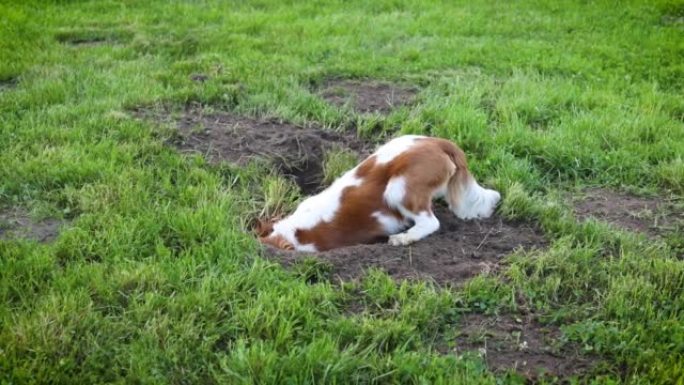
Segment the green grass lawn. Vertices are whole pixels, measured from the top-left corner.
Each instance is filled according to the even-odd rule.
[[[582,383],[684,384],[684,235],[675,231],[656,239],[594,221],[582,222],[573,217],[569,197],[591,186],[672,201],[681,212],[684,182],[684,3],[677,0],[637,1],[427,1],[76,1],[0,1],[0,208],[22,208],[34,218],[63,218],[65,226],[54,242],[0,239],[0,384],[152,383],[305,384],[393,383],[492,384],[525,382],[514,370],[493,373],[477,354],[444,354],[437,348],[467,313],[516,314],[523,302],[542,322],[562,329],[562,341],[599,363],[579,377]],[[478,277],[454,289],[423,282],[397,282],[376,270],[358,281],[345,283],[323,279],[311,285],[301,272],[268,260],[244,225],[255,212],[289,208],[298,195],[260,164],[243,167],[209,163],[200,156],[183,155],[166,143],[175,125],[139,118],[134,111],[146,107],[178,112],[191,103],[238,115],[277,118],[299,124],[315,124],[330,130],[355,128],[368,139],[403,133],[425,133],[452,139],[463,147],[478,178],[503,192],[500,215],[539,224],[550,242],[546,250],[513,253],[497,274]],[[314,90],[330,78],[368,79],[410,84],[420,89],[415,103],[384,115],[361,114],[325,103]],[[328,157],[334,174],[347,155]]]

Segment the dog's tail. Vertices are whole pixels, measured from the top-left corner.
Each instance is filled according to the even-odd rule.
[[[455,172],[450,178],[447,184],[447,190],[445,198],[449,206],[452,210],[459,206],[468,185],[472,178],[468,168],[466,156],[462,149],[450,141],[445,140],[440,141],[443,152],[450,158],[455,167]]]

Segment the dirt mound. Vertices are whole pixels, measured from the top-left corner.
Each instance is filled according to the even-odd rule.
[[[60,220],[50,218],[37,221],[33,220],[25,210],[16,208],[10,208],[8,209],[0,209],[0,240],[11,239],[24,239],[33,240],[46,243],[55,239],[59,233],[60,228],[64,222]]]
[[[410,104],[414,99],[418,89],[393,84],[373,81],[347,80],[331,80],[326,82],[323,88],[319,93],[323,99],[332,104],[339,107],[343,106],[349,103],[354,110],[361,113],[375,113],[388,114],[394,107]]]
[[[518,248],[531,249],[545,246],[546,242],[540,232],[530,225],[518,222],[511,222],[496,216],[488,219],[465,221],[459,219],[445,207],[440,205],[435,208],[435,214],[441,222],[440,231],[408,247],[396,247],[385,244],[359,245],[312,254],[289,252],[267,248],[265,253],[267,257],[277,260],[288,266],[313,257],[330,265],[332,277],[345,280],[358,278],[369,268],[380,268],[396,279],[412,278],[432,280],[439,284],[458,285],[481,273],[495,272],[498,268],[502,258]]]
[[[578,348],[572,344],[560,344],[562,334],[558,327],[551,325],[542,325],[530,314],[514,316],[513,315],[487,316],[480,314],[467,314],[461,320],[454,348],[450,349],[446,348],[440,349],[444,353],[461,353],[473,351],[482,356],[491,370],[502,371],[512,369],[531,380],[536,379],[543,375],[565,378],[575,375],[580,375],[589,371],[594,366],[592,358],[580,355]]]
[[[579,220],[585,220],[592,217],[627,230],[644,233],[650,236],[655,236],[676,231],[684,227],[684,212],[681,208],[677,209],[672,201],[656,198],[640,197],[601,188],[593,188],[585,191],[581,197],[575,200],[574,210]]]
[[[200,152],[211,162],[226,161],[243,165],[255,156],[272,160],[281,173],[293,177],[304,193],[309,194],[318,191],[322,178],[322,165],[326,151],[336,147],[344,147],[361,154],[369,154],[372,150],[372,146],[360,140],[353,133],[341,133],[315,128],[298,126],[275,119],[261,120],[221,113],[205,113],[200,109],[193,108],[186,111],[178,122],[179,134],[173,144],[183,152]]]

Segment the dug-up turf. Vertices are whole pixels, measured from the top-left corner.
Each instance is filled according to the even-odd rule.
[[[466,352],[476,353],[483,358],[490,370],[500,372],[513,369],[517,373],[532,382],[544,377],[568,378],[572,376],[581,376],[595,366],[594,359],[580,354],[578,347],[571,343],[560,344],[562,333],[557,326],[540,324],[533,315],[529,314],[490,316],[479,314],[468,314],[461,318],[456,340],[449,344],[453,348],[439,348],[444,353],[462,354]]]
[[[50,242],[58,236],[60,227],[64,224],[62,220],[48,218],[39,221],[33,220],[27,211],[17,208],[10,208],[8,209],[0,209],[0,240],[20,239],[29,240],[45,243]]]
[[[310,254],[277,250],[269,247],[265,248],[265,256],[288,266],[313,258],[328,265],[330,279],[352,280],[362,277],[369,268],[381,269],[397,280],[406,279],[418,279],[429,280],[441,285],[459,286],[469,279],[482,273],[487,274],[494,273],[499,269],[502,258],[520,248],[527,250],[544,247],[546,243],[541,233],[530,224],[509,221],[497,216],[488,219],[464,221],[459,219],[445,207],[438,205],[435,209],[435,214],[442,224],[439,231],[410,246],[390,246],[385,243],[352,246],[318,253]]]
[[[370,145],[357,138],[355,134],[347,132],[335,132],[314,127],[302,127],[276,119],[257,119],[218,112],[206,113],[200,108],[188,108],[177,123],[179,134],[172,143],[183,152],[201,153],[211,162],[225,161],[242,165],[254,158],[268,158],[282,174],[292,177],[302,191],[306,194],[314,193],[319,189],[322,178],[322,166],[326,151],[336,148],[346,148],[360,154],[369,154],[372,149]]]
[[[609,223],[614,226],[627,230],[642,233],[652,237],[668,234],[684,229],[684,211],[669,200],[636,196],[603,188],[593,188],[584,191],[579,198],[575,199],[574,210],[577,217],[581,220],[592,218]]]
[[[339,107],[348,105],[355,111],[361,113],[372,113],[387,114],[394,108],[401,106],[410,104],[414,99],[417,93],[417,89],[410,87],[375,81],[349,80],[334,79],[326,81],[319,95],[329,103]]]

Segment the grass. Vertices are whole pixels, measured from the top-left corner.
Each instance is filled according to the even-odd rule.
[[[329,185],[346,171],[351,169],[358,164],[358,156],[351,151],[341,148],[337,148],[326,152],[324,161],[323,162],[323,176],[322,185]]]
[[[183,1],[56,1],[0,3],[0,205],[58,213],[72,222],[53,244],[0,240],[0,383],[455,383],[486,384],[523,382],[516,374],[492,374],[477,356],[439,355],[434,341],[455,327],[462,312],[516,312],[516,296],[524,298],[545,321],[561,325],[567,339],[605,360],[584,382],[648,384],[684,382],[684,264],[672,245],[684,244],[681,233],[665,244],[595,222],[579,223],[570,215],[561,193],[585,186],[603,186],[681,199],[684,189],[684,119],[681,1],[541,2],[530,0],[503,3],[382,0],[373,2]],[[157,125],[134,118],[131,108],[164,104],[178,109],[190,101],[253,116],[277,116],[296,123],[316,122],[331,129],[355,127],[362,133],[427,133],[456,140],[469,155],[471,166],[480,179],[504,192],[502,214],[540,223],[551,241],[549,249],[532,255],[514,254],[499,278],[479,277],[457,290],[444,290],[425,283],[395,283],[379,271],[358,282],[335,285],[324,279],[315,283],[260,257],[259,247],[244,227],[244,219],[264,207],[270,214],[284,210],[297,196],[291,186],[258,167],[211,166],[199,157],[183,157],[166,145]],[[416,104],[385,117],[352,115],[323,102],[310,88],[333,76],[409,82],[422,88]],[[363,303],[364,311],[348,313],[349,301]],[[191,80],[198,73],[209,76],[205,83]]]
[[[296,203],[300,200],[300,193],[294,182],[282,176],[270,174],[263,179],[262,190],[264,195],[263,202],[258,203],[263,207],[259,213],[258,218],[271,218],[282,217],[286,215],[296,207]]]

